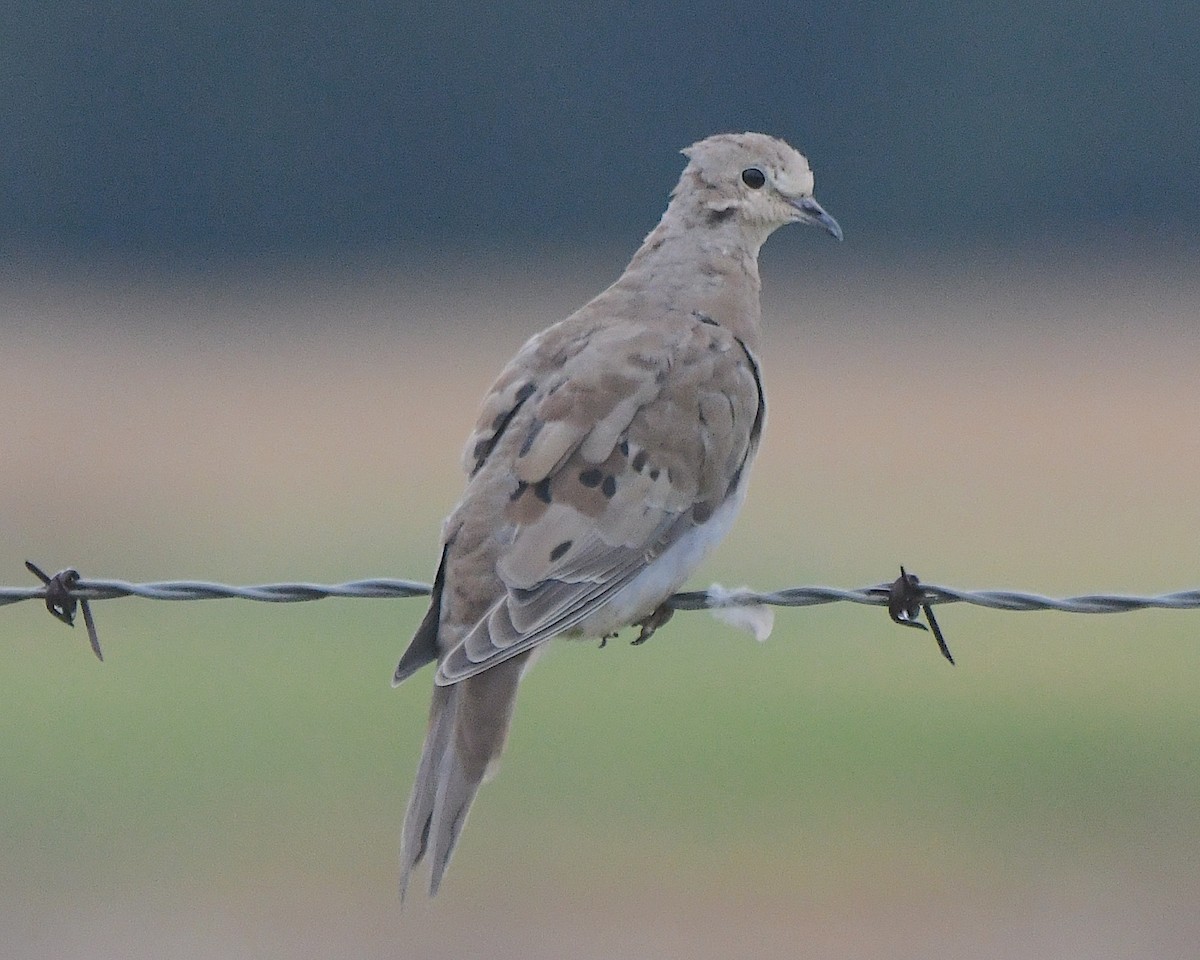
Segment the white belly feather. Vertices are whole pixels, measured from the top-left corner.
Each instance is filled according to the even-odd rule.
[[[648,565],[602,607],[584,619],[571,633],[591,637],[605,636],[631,624],[641,621],[681,586],[717,543],[726,536],[745,498],[746,483],[744,477],[740,488],[716,509],[708,521],[689,530]]]

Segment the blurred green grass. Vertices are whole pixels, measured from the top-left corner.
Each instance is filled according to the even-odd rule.
[[[682,614],[646,648],[561,643],[529,676],[501,777],[485,790],[464,841],[465,870],[489,868],[480,861],[500,837],[589,835],[592,848],[625,847],[630,857],[658,848],[697,866],[733,859],[822,858],[859,870],[861,858],[949,856],[959,869],[1037,871],[1062,858],[1118,859],[1148,846],[1166,857],[1195,855],[1200,834],[1200,734],[1195,705],[1198,660],[1182,614],[1142,615],[1132,652],[1128,618],[1076,623],[1051,615],[1024,618],[956,609],[942,615],[961,666],[944,665],[927,636],[891,629],[876,610],[781,611],[773,640],[760,646],[699,614]],[[31,639],[6,645],[6,693],[0,708],[5,758],[3,858],[8,870],[52,880],[90,872],[132,883],[165,869],[225,880],[275,859],[352,871],[360,857],[386,876],[421,737],[429,677],[391,691],[388,673],[422,607],[421,601],[336,601],[286,606],[146,604],[133,600],[97,605],[108,661],[93,663],[80,630],[70,637],[42,614],[22,628]]]

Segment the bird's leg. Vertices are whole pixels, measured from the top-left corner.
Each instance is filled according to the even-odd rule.
[[[643,620],[635,624],[641,628],[638,637],[632,641],[632,645],[640,645],[649,639],[656,631],[670,620],[676,610],[665,601]]]
[[[609,639],[613,639],[617,637],[618,633],[614,632],[605,635],[600,638],[599,648],[603,649],[606,645]]]

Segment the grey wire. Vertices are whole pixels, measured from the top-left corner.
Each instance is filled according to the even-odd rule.
[[[265,602],[301,602],[333,597],[364,598],[404,598],[427,595],[432,591],[429,585],[411,581],[375,578],[334,585],[306,583],[287,583],[241,586],[234,586],[202,581],[167,581],[136,584],[118,580],[80,579],[72,594],[79,599],[104,600],[132,596],[156,600],[244,599]],[[31,599],[45,599],[45,587],[30,588],[0,588],[0,605]]]
[[[1062,598],[1054,598],[1026,592],[999,590],[971,591],[922,583],[926,603],[935,604],[960,602],[995,609],[1010,611],[1054,610],[1073,613],[1118,613],[1150,608],[1189,609],[1200,608],[1200,589],[1148,596],[1114,595],[1099,594]],[[773,592],[731,591],[714,599],[708,592],[676,593],[671,605],[679,609],[697,609],[761,604],[773,606],[805,606],[837,602],[848,602],[873,605],[887,605],[889,584],[850,590],[817,586],[788,588]]]
[[[429,595],[430,585],[406,580],[375,578],[332,585],[293,583],[236,586],[200,581],[166,581],[137,584],[118,580],[81,579],[71,593],[76,599],[103,600],[132,596],[156,600],[242,599],[265,602],[303,602],[331,597],[395,599]],[[1200,609],[1200,589],[1148,596],[1098,594],[1064,598],[1053,598],[1031,593],[1003,590],[970,591],[922,583],[926,602],[933,604],[960,602],[1005,611],[1054,610],[1073,613],[1117,613],[1152,608],[1179,609]],[[821,586],[801,586],[763,593],[747,590],[707,590],[674,594],[670,602],[675,609],[688,610],[758,605],[793,607],[843,602],[880,606],[888,604],[888,583],[848,590]],[[0,587],[0,605],[46,597],[45,586],[29,587]]]

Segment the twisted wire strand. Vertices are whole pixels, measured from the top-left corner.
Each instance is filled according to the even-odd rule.
[[[1012,590],[987,590],[971,591],[938,585],[921,583],[925,602],[932,605],[958,602],[1005,611],[1029,611],[1052,610],[1071,613],[1119,613],[1151,608],[1182,609],[1200,609],[1200,589],[1145,596],[1114,594],[1096,594],[1059,598]],[[804,606],[841,602],[875,605],[887,605],[889,584],[848,590],[819,586],[795,587],[765,593],[743,590],[715,593],[711,590],[676,594],[670,602],[678,609],[698,609],[761,604],[771,606]]]
[[[428,584],[407,580],[375,578],[330,585],[300,582],[237,586],[201,581],[165,581],[144,583],[80,578],[69,594],[78,600],[105,600],[131,596],[154,600],[240,599],[277,603],[310,601],[332,597],[383,599],[398,599],[429,595],[431,588]],[[1200,609],[1200,588],[1149,596],[1101,594],[1056,598],[1012,590],[985,590],[973,591],[922,583],[925,602],[930,604],[963,603],[1006,611],[1054,610],[1071,613],[1119,613],[1152,608],[1175,609]],[[707,590],[676,593],[669,604],[679,610],[709,609],[758,605],[794,607],[844,602],[878,606],[888,605],[889,584],[881,584],[854,589],[843,589],[821,586],[799,586],[763,593],[747,589],[727,590],[715,586]],[[0,587],[0,605],[35,599],[46,600],[46,586],[29,587]]]
[[[404,598],[429,595],[431,586],[420,582],[380,578],[374,578],[332,585],[297,582],[241,586],[234,586],[204,581],[163,581],[138,584],[120,580],[80,579],[70,594],[80,600],[104,600],[132,596],[155,600],[170,600],[243,599],[264,602],[302,602],[334,597],[361,598]],[[45,599],[46,587],[30,588],[0,588],[0,605],[31,599]]]

